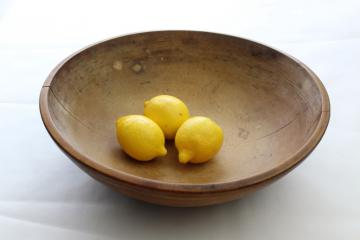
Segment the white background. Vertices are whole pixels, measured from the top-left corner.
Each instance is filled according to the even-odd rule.
[[[0,1],[0,239],[187,239],[244,239],[248,240],[257,239],[277,240],[282,239],[360,239],[360,22],[360,1],[288,1],[284,0],[260,1],[159,1],[155,0],[99,1]],[[156,206],[127,198],[98,183],[79,170],[54,144],[43,127],[38,110],[38,98],[41,86],[47,75],[56,64],[68,55],[82,47],[105,38],[135,32],[162,29],[186,29],[212,31],[245,37],[269,44],[296,57],[305,63],[317,73],[327,88],[331,101],[331,120],[324,138],[310,157],[290,174],[265,189],[234,202],[213,207],[182,209]]]

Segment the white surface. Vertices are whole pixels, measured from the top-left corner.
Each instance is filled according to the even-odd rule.
[[[360,1],[285,1],[193,1],[105,1],[101,2],[89,1],[0,1],[0,239],[217,239],[266,239],[270,240],[289,239],[360,239],[360,83],[359,79],[360,61]],[[192,209],[179,209],[155,206],[130,199],[114,192],[93,180],[77,168],[54,144],[43,127],[38,110],[38,95],[45,77],[58,62],[74,51],[95,41],[122,34],[155,29],[189,29],[213,31],[242,36],[261,41],[287,52],[304,62],[318,74],[329,92],[332,110],[330,124],[324,138],[310,157],[291,173],[274,184],[256,193],[234,202],[220,206]]]

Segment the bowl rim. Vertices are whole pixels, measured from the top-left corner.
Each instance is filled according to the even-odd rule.
[[[44,125],[51,137],[60,148],[74,160],[83,164],[95,171],[122,182],[151,189],[163,191],[198,193],[205,193],[231,191],[246,187],[273,179],[296,166],[306,158],[315,148],[322,138],[327,128],[330,118],[330,102],[328,94],[323,84],[313,71],[303,63],[292,56],[277,49],[250,39],[216,32],[184,30],[163,30],[159,31],[148,31],[122,35],[97,42],[87,46],[75,52],[60,62],[50,73],[46,79],[40,91],[39,104],[40,114]],[[194,184],[186,183],[171,183],[142,177],[123,172],[99,163],[87,156],[83,154],[66,140],[66,139],[57,128],[53,119],[52,119],[48,103],[48,96],[51,91],[51,84],[59,69],[71,59],[86,50],[97,45],[119,38],[135,35],[146,34],[164,33],[165,32],[178,32],[201,33],[215,35],[219,37],[235,38],[254,43],[264,47],[269,48],[289,58],[301,68],[305,70],[317,87],[321,95],[321,105],[322,111],[318,123],[313,132],[299,149],[279,165],[266,171],[247,178],[231,181],[215,183]]]

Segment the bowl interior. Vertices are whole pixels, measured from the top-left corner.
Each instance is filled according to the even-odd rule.
[[[169,31],[135,34],[114,39],[95,45],[80,52],[62,65],[51,82],[47,99],[52,120],[64,139],[79,153],[107,168],[137,176],[169,183],[186,183],[213,184],[247,179],[274,169],[283,164],[302,147],[312,134],[319,121],[322,110],[322,98],[318,87],[310,73],[302,66],[291,58],[268,47],[243,39],[216,34],[200,32],[173,32]],[[213,119],[224,129],[224,141],[222,149],[212,161],[201,165],[180,165],[177,160],[177,152],[172,141],[167,142],[168,155],[146,163],[140,163],[130,159],[121,150],[115,138],[115,120],[120,116],[130,114],[142,114],[144,101],[159,94],[168,94],[180,97],[188,106],[192,115],[203,115]]]

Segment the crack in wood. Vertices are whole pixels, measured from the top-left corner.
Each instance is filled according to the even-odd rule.
[[[296,120],[300,115],[300,113],[296,113],[294,118],[285,124],[273,131],[268,134],[265,135],[257,139],[258,140],[268,137],[277,133],[283,129],[288,126]]]
[[[93,128],[92,128],[86,124],[75,115],[71,110],[67,109],[67,107],[65,107],[65,106],[62,102],[54,92],[50,86],[49,89],[55,98],[56,100],[68,114],[82,125],[92,131],[93,131]]]

